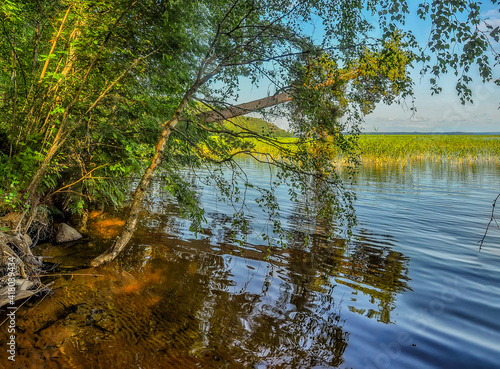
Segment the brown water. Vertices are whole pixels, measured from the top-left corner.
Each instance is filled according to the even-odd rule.
[[[499,169],[495,166],[452,168],[425,165],[411,168],[371,168],[360,173],[357,186],[359,225],[354,241],[327,241],[319,224],[302,216],[300,208],[283,200],[282,218],[294,233],[287,249],[269,248],[255,235],[244,248],[226,241],[230,228],[227,205],[217,203],[208,188],[199,187],[209,223],[206,233],[195,238],[176,209],[155,196],[151,206],[158,214],[145,217],[128,250],[115,262],[97,269],[80,267],[108,245],[120,225],[119,219],[102,215],[92,219],[92,231],[102,237],[60,246],[42,245],[37,250],[59,266],[52,295],[25,304],[16,314],[16,362],[8,362],[6,325],[0,326],[0,367],[27,368],[438,368],[500,368],[500,250],[498,233],[492,232],[484,249],[478,254],[476,241],[481,238],[498,187]],[[249,175],[264,183],[267,169],[246,163]],[[262,221],[255,209],[252,220],[258,229]]]

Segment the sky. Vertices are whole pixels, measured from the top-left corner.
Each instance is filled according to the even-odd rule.
[[[390,106],[379,104],[373,113],[365,117],[365,132],[433,132],[437,133],[444,132],[500,132],[500,113],[498,109],[500,102],[500,89],[492,83],[474,83],[471,87],[473,94],[473,104],[462,105],[455,91],[455,81],[451,78],[444,78],[441,84],[443,91],[438,95],[431,95],[430,84],[425,80],[421,82],[418,75],[415,79],[415,101],[416,113],[410,111],[409,106],[394,104]]]
[[[374,112],[365,118],[364,132],[433,132],[437,133],[446,132],[500,132],[500,88],[492,83],[483,84],[478,75],[471,74],[474,82],[470,85],[473,95],[474,104],[462,105],[456,93],[455,87],[456,79],[453,74],[441,76],[438,82],[443,91],[438,95],[431,95],[429,77],[420,78],[420,66],[416,64],[412,73],[414,84],[416,114],[410,110],[411,100],[401,105],[395,104],[388,106],[381,104],[377,106]],[[426,44],[430,30],[430,26],[415,18],[406,20],[409,30],[418,29],[417,36],[417,41],[422,45]],[[489,22],[493,27],[500,26],[500,17],[499,8],[492,5],[490,1],[485,1],[485,8],[482,15],[489,18]],[[247,96],[261,95],[264,88],[257,89],[249,88],[246,92],[241,94],[243,100]],[[313,37],[321,38],[321,27],[314,25],[313,30]],[[288,124],[285,120],[277,120],[273,122],[281,128],[287,128]],[[500,66],[493,68],[493,79],[500,78]],[[500,52],[500,44],[495,44],[496,51]]]

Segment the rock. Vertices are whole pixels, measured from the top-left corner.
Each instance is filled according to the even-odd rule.
[[[74,241],[82,238],[82,235],[77,231],[76,230],[65,223],[62,223],[59,227],[58,231],[56,235],[56,242],[59,243]]]

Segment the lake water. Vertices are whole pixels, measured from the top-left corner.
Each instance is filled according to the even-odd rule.
[[[119,219],[95,217],[92,226],[105,239],[60,246],[42,245],[37,250],[59,266],[54,272],[68,274],[55,278],[54,294],[25,305],[17,313],[16,364],[8,362],[6,350],[0,350],[0,366],[20,368],[249,368],[500,368],[500,231],[492,228],[481,251],[477,248],[490,216],[492,202],[499,192],[500,168],[494,165],[456,166],[423,163],[404,167],[370,167],[361,169],[356,179],[358,225],[353,239],[328,241],[321,226],[313,219],[304,218],[300,207],[283,200],[280,216],[294,237],[286,249],[270,248],[257,236],[248,235],[249,244],[242,247],[230,242],[229,205],[217,202],[210,188],[199,185],[198,190],[207,212],[208,230],[197,237],[188,229],[189,223],[178,217],[178,210],[153,194],[149,205],[159,213],[145,217],[129,248],[117,261],[98,269],[81,267],[108,245],[120,224]],[[269,170],[265,166],[243,162],[249,178],[264,184],[269,180]],[[259,232],[266,226],[258,211],[251,209],[252,223]],[[0,326],[0,343],[3,349],[7,344],[7,326]]]

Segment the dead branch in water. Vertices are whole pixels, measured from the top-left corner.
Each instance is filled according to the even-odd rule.
[[[489,229],[492,222],[495,221],[497,228],[500,228],[500,227],[494,215],[496,203],[499,198],[500,198],[500,193],[495,199],[494,201],[493,201],[491,214],[490,219],[487,226],[484,234],[481,240],[479,242],[478,240],[479,246],[479,251],[480,251],[482,247],[486,237]]]

